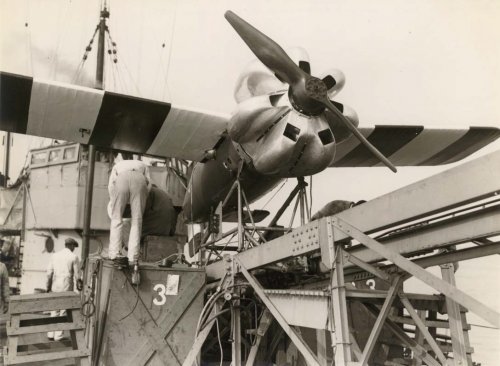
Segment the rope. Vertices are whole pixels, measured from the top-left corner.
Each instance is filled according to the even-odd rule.
[[[101,261],[97,261],[92,275],[90,290],[91,290],[88,298],[82,305],[80,311],[83,316],[87,318],[91,317],[95,312],[96,308],[95,303],[95,298],[97,278],[100,268]]]

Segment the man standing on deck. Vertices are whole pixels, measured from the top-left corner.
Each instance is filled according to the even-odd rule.
[[[79,257],[74,253],[74,249],[78,247],[78,243],[72,238],[67,238],[65,241],[65,248],[53,254],[51,261],[47,269],[47,284],[46,286],[47,292],[56,292],[73,291],[74,287],[74,284],[78,278],[79,268]],[[63,331],[47,332],[48,338],[58,341],[64,338],[63,335]],[[59,316],[63,316],[66,314],[66,310],[51,311],[51,317]]]
[[[129,265],[133,265],[138,260],[139,254],[139,245],[141,236],[143,217],[146,202],[151,185],[149,169],[146,164],[138,160],[123,160],[115,164],[110,175],[109,180],[108,189],[110,197],[110,201],[108,207],[108,213],[111,218],[109,252],[109,258],[115,262],[123,265],[125,258],[119,256],[123,238],[123,215],[126,205],[130,203],[131,215],[131,226],[128,244],[128,261]]]
[[[6,266],[3,262],[3,256],[0,250],[0,314],[4,314],[8,312],[10,296],[9,280],[8,271]]]

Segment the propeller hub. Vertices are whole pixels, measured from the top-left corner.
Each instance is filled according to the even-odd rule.
[[[326,84],[320,79],[315,77],[312,77],[308,78],[305,84],[306,93],[311,97],[315,99],[323,98],[323,97],[327,95],[327,89],[328,91]]]
[[[309,76],[301,80],[297,83],[291,86],[289,90],[289,98],[292,105],[296,110],[303,114],[310,116],[315,116],[321,114],[324,110],[324,105],[321,101],[327,97],[328,88],[322,80],[315,77]]]

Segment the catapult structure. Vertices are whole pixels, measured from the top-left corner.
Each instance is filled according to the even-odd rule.
[[[466,316],[469,310],[495,327],[500,327],[500,314],[459,289],[455,282],[455,272],[461,261],[500,253],[500,243],[493,240],[500,232],[500,152],[495,152],[410,185],[338,214],[308,223],[264,244],[258,242],[270,228],[257,227],[239,222],[238,252],[206,266],[209,299],[201,315],[194,344],[183,365],[192,366],[203,346],[202,359],[211,346],[219,349],[213,328],[217,324],[218,334],[230,334],[232,365],[290,362],[290,354],[294,353],[295,361],[311,365],[365,365],[380,364],[403,365],[473,365]],[[289,286],[282,283],[278,289],[269,286],[269,269],[277,264],[286,272],[287,264],[304,257],[317,260],[319,275],[297,281],[297,273]],[[409,293],[403,290],[404,282],[412,277],[433,288],[436,294]],[[262,304],[264,311],[248,322],[247,301]],[[231,321],[222,322],[222,331],[216,322],[220,315],[231,310]],[[440,266],[441,277],[434,275],[425,268]],[[253,334],[252,344],[242,338],[242,334]],[[220,246],[212,248],[218,256],[222,255]],[[243,329],[254,321],[255,327]]]

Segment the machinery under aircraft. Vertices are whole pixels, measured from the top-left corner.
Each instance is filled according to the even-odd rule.
[[[339,70],[331,70],[317,77],[311,76],[311,67],[304,51],[288,54],[275,42],[229,10],[224,16],[257,57],[241,74],[236,84],[235,98],[238,103],[236,112],[230,116],[223,116],[156,101],[100,90],[55,82],[7,73],[0,73],[0,130],[95,145],[99,148],[133,153],[156,157],[171,157],[189,160],[194,162],[183,206],[184,217],[191,222],[206,222],[210,214],[228,194],[237,178],[249,202],[253,202],[286,178],[312,175],[331,167],[361,167],[385,165],[395,172],[395,166],[431,166],[455,162],[471,154],[500,137],[500,129],[492,127],[471,127],[467,129],[431,129],[418,125],[379,125],[360,128],[358,118],[354,110],[331,99],[343,88],[345,77]],[[237,198],[234,193],[224,207],[224,213],[234,212],[237,208]]]

